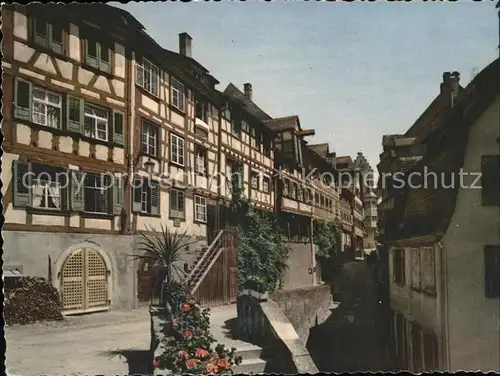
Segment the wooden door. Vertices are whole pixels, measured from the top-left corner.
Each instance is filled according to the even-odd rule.
[[[96,308],[106,308],[109,306],[108,287],[108,272],[105,261],[97,251],[89,248],[83,248],[75,251],[69,255],[63,265],[61,273],[61,292],[63,311],[78,311],[93,310]]]

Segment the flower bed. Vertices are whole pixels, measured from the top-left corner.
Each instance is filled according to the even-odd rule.
[[[220,344],[215,345],[215,340],[210,333],[210,309],[202,309],[197,302],[187,294],[185,287],[172,281],[165,289],[168,294],[167,299],[168,303],[162,318],[163,323],[162,332],[164,336],[161,340],[164,350],[163,354],[156,357],[153,364],[155,368],[164,369],[175,374],[233,374],[232,366],[241,363],[241,357],[234,356],[235,348],[229,349]]]

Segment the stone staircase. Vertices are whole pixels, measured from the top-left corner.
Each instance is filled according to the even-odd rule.
[[[236,304],[222,306],[211,308],[211,326],[210,330],[217,342],[223,344],[228,348],[236,347],[236,355],[242,357],[242,363],[233,368],[235,374],[255,374],[272,373],[272,359],[266,353],[266,349],[244,341],[235,338],[233,329],[237,316]]]

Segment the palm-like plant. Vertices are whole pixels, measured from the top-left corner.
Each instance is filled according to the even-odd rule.
[[[171,231],[162,225],[159,232],[150,227],[146,229],[149,231],[141,233],[141,239],[138,244],[137,248],[140,253],[133,255],[133,259],[147,260],[154,264],[155,275],[154,279],[158,281],[160,272],[159,268],[163,269],[164,273],[162,288],[162,298],[165,284],[169,284],[173,281],[174,271],[179,278],[183,274],[178,264],[183,258],[183,251],[191,245],[196,243],[196,239],[189,235],[188,230],[180,231]]]

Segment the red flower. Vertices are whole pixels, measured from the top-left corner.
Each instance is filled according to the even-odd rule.
[[[188,357],[188,353],[184,350],[180,350],[178,354],[178,357],[182,358],[186,358]]]
[[[186,362],[186,367],[187,369],[191,369],[197,365],[199,362],[200,364],[200,360],[196,359],[188,359]]]
[[[189,304],[185,303],[184,303],[182,307],[183,312],[187,312],[191,310],[192,307]]]
[[[216,354],[212,355],[212,358],[211,359],[215,361],[216,360],[218,359],[218,355]]]
[[[214,363],[210,363],[206,365],[206,370],[208,374],[216,374],[218,372],[218,368],[217,365],[213,364]]]
[[[153,363],[153,367],[158,368],[160,367],[160,362],[159,360],[155,360]]]
[[[217,366],[224,369],[228,369],[230,366],[229,362],[225,359],[221,359],[217,362]]]
[[[186,338],[190,338],[192,336],[192,332],[188,329],[184,331],[184,337]]]
[[[199,349],[196,349],[195,356],[198,358],[203,358],[210,354],[209,353],[207,350],[201,348],[197,348]]]

